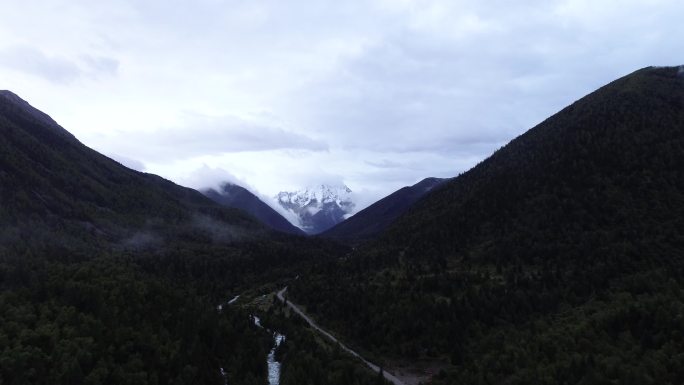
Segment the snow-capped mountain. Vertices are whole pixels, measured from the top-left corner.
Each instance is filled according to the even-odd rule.
[[[279,204],[284,208],[296,214],[300,221],[299,225],[306,232],[310,234],[316,234],[322,232],[343,221],[353,210],[355,205],[352,199],[352,191],[346,186],[331,186],[322,184],[317,186],[307,188],[293,192],[280,192],[276,197]]]

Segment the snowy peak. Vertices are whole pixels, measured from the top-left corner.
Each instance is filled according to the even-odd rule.
[[[317,203],[322,204],[336,203],[338,205],[351,200],[350,196],[352,192],[348,187],[343,185],[335,187],[322,184],[314,187],[308,187],[304,189],[293,192],[280,192],[277,197],[278,201],[282,204],[294,204],[302,207]]]
[[[348,214],[352,212],[355,206],[352,197],[352,190],[345,185],[333,186],[323,184],[312,186],[292,192],[280,192],[275,198],[282,207],[294,213],[299,219],[301,228],[308,233],[313,234],[319,233],[328,229],[338,223],[342,222]]]

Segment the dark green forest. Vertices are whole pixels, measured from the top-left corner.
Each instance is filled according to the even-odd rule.
[[[266,371],[264,358],[270,342],[267,335],[251,325],[247,314],[233,309],[218,313],[208,298],[189,288],[178,287],[165,280],[145,274],[138,266],[120,259],[101,257],[76,263],[60,263],[25,255],[15,260],[5,260],[0,267],[0,275],[3,283],[0,298],[0,379],[3,384],[75,384],[79,383],[170,384],[222,383],[219,367],[223,366],[233,383],[262,384]]]
[[[153,251],[126,252],[115,250],[86,255],[76,252],[59,257],[44,250],[27,247],[22,254],[8,253],[0,255],[0,382],[4,384],[72,383],[171,384],[223,384],[219,369],[223,367],[230,384],[266,384],[266,356],[273,343],[271,335],[253,324],[250,310],[239,306],[226,306],[219,312],[216,307],[231,297],[264,285],[269,287],[296,274],[315,259],[338,254],[338,246],[316,241],[306,243],[308,248],[300,250],[302,240],[283,236],[248,243],[222,244],[197,242],[178,243]],[[305,362],[287,364],[296,369]],[[325,364],[328,358],[316,357]]]
[[[426,358],[450,363],[450,368],[433,380],[438,383],[678,384],[684,382],[682,369],[684,321],[684,145],[684,81],[674,68],[647,68],[613,82],[568,107],[505,146],[482,163],[423,198],[376,240],[368,243],[341,260],[332,261],[303,275],[290,289],[294,300],[304,304],[328,327],[339,332],[369,354],[387,359]]]
[[[311,329],[305,321],[288,309],[280,301],[274,300],[272,304],[263,315],[262,322],[265,326],[284,334],[286,338],[276,351],[276,359],[282,362],[280,385],[313,385],[317,384],[338,385],[389,385],[384,379],[361,364],[358,360],[342,350],[339,346],[321,337],[318,333]]]

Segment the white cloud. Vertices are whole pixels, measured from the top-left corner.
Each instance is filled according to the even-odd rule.
[[[81,71],[75,63],[66,59],[55,56],[48,56],[41,51],[31,46],[12,46],[0,50],[0,66],[14,70],[38,76],[50,82],[61,83],[68,83],[73,81],[81,75]]]
[[[115,76],[117,72],[119,63],[116,59],[101,56],[95,57],[88,55],[81,56],[78,61],[55,55],[49,55],[35,47],[27,45],[14,45],[0,49],[0,67],[24,73],[41,78],[49,82],[59,84],[69,84],[84,76],[97,77],[103,75]]]
[[[251,186],[249,182],[234,175],[225,169],[218,167],[212,167],[202,163],[202,166],[184,175],[177,178],[177,181],[183,185],[191,187],[198,190],[211,189],[219,190],[224,183],[236,184],[246,189],[283,216],[292,224],[299,226],[300,222],[299,216],[293,212],[282,207],[273,196],[263,194],[257,189]]]
[[[132,158],[117,154],[108,154],[107,156],[125,166],[131,169],[138,171],[145,171],[145,167],[144,163]]]
[[[451,176],[462,172],[514,137],[585,94],[618,77],[648,65],[681,65],[684,4],[675,0],[619,1],[560,0],[544,1],[404,0],[342,1],[201,0],[196,2],[119,0],[100,4],[82,0],[47,0],[40,3],[0,1],[0,83],[46,112],[87,144],[104,153],[115,153],[143,161],[147,170],[178,181],[206,165],[211,168],[225,170],[267,196],[319,180],[338,179],[366,196],[378,197],[428,176]]]
[[[327,151],[329,146],[325,143],[282,128],[230,116],[213,117],[197,114],[185,114],[175,126],[158,128],[145,132],[114,131],[109,134],[111,143],[110,148],[127,153],[143,154],[143,159],[150,161],[183,160],[200,156],[212,156],[226,153],[257,152],[280,150]]]
[[[202,164],[202,166],[184,175],[179,176],[177,179],[178,182],[185,186],[200,190],[205,189],[219,189],[223,183],[227,183],[236,184],[249,189],[251,188],[246,181],[242,180],[226,170],[218,167],[211,167],[206,164]]]

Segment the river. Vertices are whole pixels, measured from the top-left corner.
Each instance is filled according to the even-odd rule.
[[[285,335],[281,334],[277,332],[273,332],[273,338],[274,344],[267,358],[268,373],[268,377],[269,385],[279,385],[280,381],[281,363],[276,360],[275,356],[276,350],[285,339]],[[263,329],[259,317],[253,316],[255,325]],[[266,330],[270,332],[267,328]]]
[[[276,350],[285,339],[285,335],[276,332],[272,332],[274,345],[267,357],[268,377],[269,385],[279,385],[280,381],[281,363],[276,360],[275,356]],[[253,316],[254,324],[260,328],[264,329],[269,332],[271,331],[262,327],[259,316]],[[237,295],[226,303],[226,305],[231,305],[237,301],[241,296]],[[227,385],[228,383],[224,369],[221,366],[220,373],[224,379],[224,383]],[[223,310],[224,304],[219,304],[217,307],[217,311],[221,312]]]

